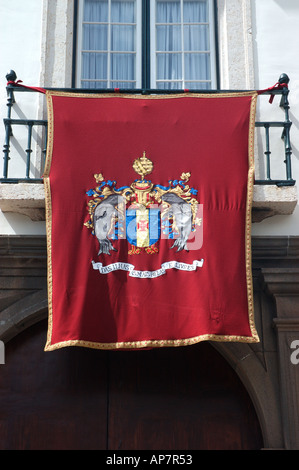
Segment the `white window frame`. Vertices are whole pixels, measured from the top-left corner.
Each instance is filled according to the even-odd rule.
[[[210,70],[211,76],[210,80],[211,85],[210,89],[217,88],[217,79],[216,56],[215,24],[214,0],[208,0],[208,10],[209,38],[210,50],[205,52],[210,54]],[[151,62],[151,88],[158,88],[156,79],[157,69],[156,65],[157,59],[156,34],[156,0],[150,0],[151,17],[150,20]],[[185,80],[184,73],[184,59],[183,36],[183,28],[184,24],[182,19],[181,26],[182,24],[182,50],[181,48],[182,56],[182,79],[176,81],[182,82],[182,89],[186,89],[185,82],[189,82],[192,80]],[[181,13],[183,9],[183,0],[180,0],[181,8]],[[207,83],[209,80],[203,80],[202,82]],[[173,81],[164,79],[166,81]]]
[[[135,72],[136,88],[142,88],[142,15],[142,0],[136,0],[136,51]],[[215,28],[215,21],[214,0],[208,0],[209,16],[210,65],[211,69],[211,89],[217,88],[216,53]],[[149,62],[150,68],[150,84],[151,88],[157,88],[156,77],[156,36],[155,32],[156,4],[156,0],[150,0],[150,58]],[[75,86],[81,88],[81,81],[86,81],[81,78],[82,74],[82,55],[83,25],[83,18],[84,0],[78,0],[77,37],[76,64],[76,75]],[[114,88],[110,83],[110,64],[109,60],[110,52],[109,41],[108,43],[108,67],[107,65],[108,75],[107,80],[108,88]],[[183,75],[182,89],[186,88]],[[90,81],[97,81],[91,78]]]
[[[78,0],[77,35],[76,65],[76,87],[81,88],[81,81],[89,81],[96,82],[98,79],[88,79],[84,80],[82,77],[82,59],[83,47],[82,49],[83,41],[83,30],[84,0]],[[142,49],[142,41],[141,37],[142,21],[142,0],[135,0],[136,16],[136,33],[135,44],[136,48],[135,57],[136,55],[135,64],[135,81],[136,85],[135,88],[141,88]],[[111,47],[110,40],[110,35],[111,21],[110,23],[111,0],[108,0],[109,4],[108,25],[108,37],[107,60],[108,60],[107,67],[107,73],[108,75],[106,80],[109,88],[114,88],[111,84],[111,82],[116,81],[111,79],[110,72]],[[125,82],[125,80],[117,80],[120,81]],[[104,81],[106,79],[100,79]],[[115,53],[116,51],[111,52]]]

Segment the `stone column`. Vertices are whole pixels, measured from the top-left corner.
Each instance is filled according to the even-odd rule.
[[[252,32],[251,13],[251,0],[218,0],[218,19],[219,41],[220,70],[221,80],[221,89],[254,89]]]
[[[299,358],[299,268],[265,268],[262,270],[267,289],[274,297],[276,302],[277,316],[274,320],[274,324],[277,332],[278,352],[278,357],[280,373],[280,385],[282,414],[282,423],[285,449],[290,450],[299,450],[299,361],[294,359]],[[294,347],[298,350],[297,356]]]

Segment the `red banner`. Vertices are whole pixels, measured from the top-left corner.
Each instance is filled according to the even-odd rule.
[[[46,351],[74,345],[103,349],[129,349],[189,345],[204,340],[254,342],[259,341],[254,322],[251,259],[251,211],[254,174],[253,149],[256,93],[156,95],[90,94],[47,91],[48,115],[48,146],[45,174],[48,268],[49,320]]]

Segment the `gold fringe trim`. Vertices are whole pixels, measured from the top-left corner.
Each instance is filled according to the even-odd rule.
[[[253,199],[254,177],[255,170],[254,155],[254,145],[255,125],[256,107],[258,94],[254,93],[251,100],[249,128],[248,148],[249,168],[248,172],[247,193],[246,214],[245,237],[245,251],[246,267],[247,289],[249,323],[252,336],[254,342],[259,342],[259,338],[256,330],[254,318],[253,280],[252,279],[252,248],[251,238],[252,216],[252,205]]]
[[[127,349],[161,348],[162,347],[176,347],[193,345],[205,341],[230,342],[255,343],[259,341],[257,338],[244,336],[224,335],[203,334],[199,336],[184,339],[168,340],[148,340],[108,343],[103,343],[81,340],[67,340],[51,345],[52,344],[47,344],[44,351],[52,351],[54,350],[72,346],[84,347],[94,349],[106,350]]]

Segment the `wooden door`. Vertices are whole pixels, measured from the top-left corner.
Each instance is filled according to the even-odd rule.
[[[262,447],[261,432],[254,409],[246,391],[233,370],[210,344],[204,343],[188,347],[141,351],[100,351],[74,347],[51,352],[43,352],[46,333],[46,322],[40,322],[16,337],[6,345],[6,365],[0,365],[0,449],[54,449],[155,450],[204,449],[208,450],[221,449],[258,449]]]

